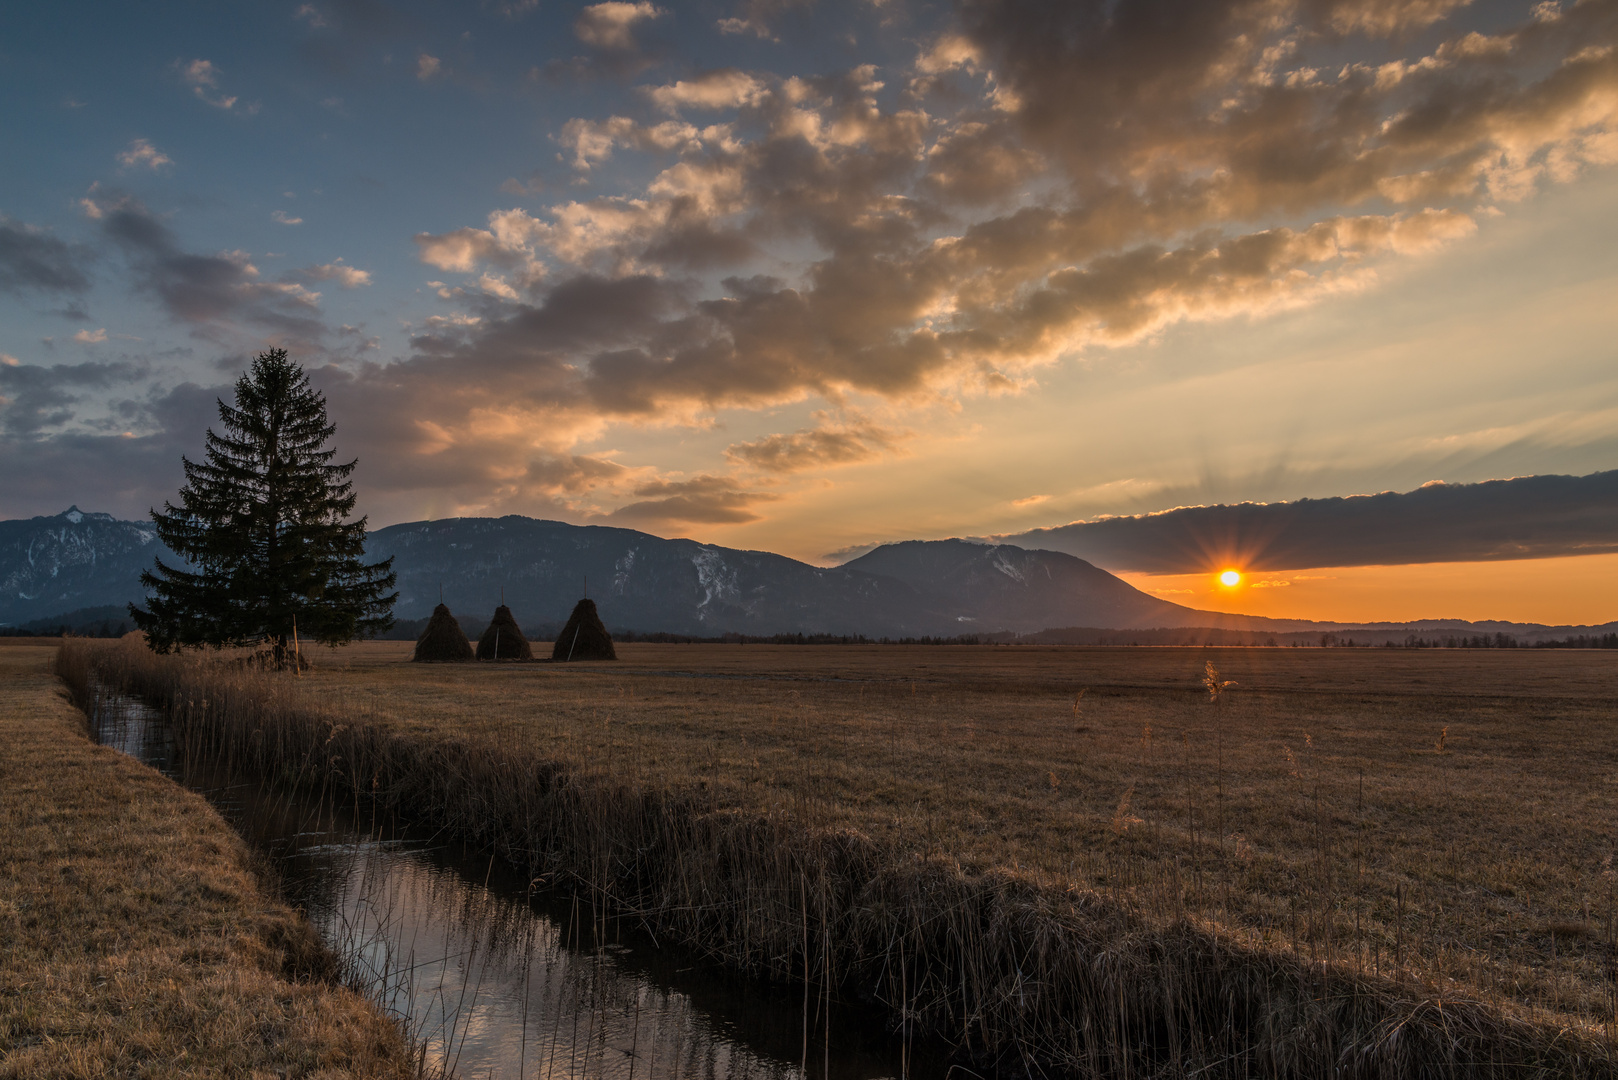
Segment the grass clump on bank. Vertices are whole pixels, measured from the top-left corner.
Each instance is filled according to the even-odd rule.
[[[201,658],[161,659],[127,644],[92,654],[108,679],[167,704],[195,750],[281,777],[377,793],[609,908],[703,949],[728,967],[876,1000],[909,1029],[939,1032],[980,1064],[1018,1070],[1229,1076],[1614,1076],[1612,844],[1617,813],[1610,709],[1618,672],[1605,657],[1171,650],[625,646],[615,668],[431,668],[402,664],[408,648],[378,645],[352,650],[301,681],[236,671]]]
[[[3,643],[0,653],[0,928],[0,1078],[139,1076],[405,1077],[415,1075],[402,1031],[356,993],[335,984],[332,959],[303,918],[261,890],[244,843],[203,799],[121,753],[89,742],[83,715],[69,704],[49,667],[54,648]]]

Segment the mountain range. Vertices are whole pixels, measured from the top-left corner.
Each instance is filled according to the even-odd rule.
[[[394,556],[403,618],[426,612],[442,596],[453,610],[486,613],[503,600],[535,626],[563,622],[575,601],[588,591],[612,628],[695,635],[821,633],[895,637],[1034,630],[1061,624],[1120,628],[1204,625],[1232,617],[1200,612],[1159,600],[1071,555],[951,540],[888,545],[841,566],[824,569],[768,552],[739,550],[604,526],[582,526],[510,516],[401,524],[372,532],[366,549],[372,557]]]
[[[768,552],[748,551],[622,529],[507,516],[406,523],[375,530],[367,538],[368,559],[393,557],[400,597],[394,612],[401,622],[423,618],[441,598],[459,615],[477,619],[506,602],[531,635],[541,639],[561,625],[581,594],[593,597],[611,630],[689,635],[860,634],[872,638],[1032,633],[1062,626],[1127,630],[1194,627],[1278,633],[1372,627],[1391,632],[1404,624],[1347,624],[1275,619],[1202,611],[1155,598],[1082,559],[1065,553],[959,540],[910,541],[885,545],[839,567],[819,567]],[[73,509],[54,516],[0,522],[0,625],[38,624],[69,613],[96,608],[98,617],[143,595],[138,576],[157,557],[176,561],[149,525]],[[1421,624],[1425,630],[1483,628],[1483,624],[1439,620]]]

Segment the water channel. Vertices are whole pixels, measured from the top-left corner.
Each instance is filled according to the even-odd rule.
[[[949,1076],[935,1049],[910,1045],[885,1032],[871,1011],[851,1005],[824,1007],[819,997],[740,980],[707,970],[694,958],[618,926],[597,937],[589,911],[555,892],[534,891],[523,877],[484,854],[422,834],[405,822],[371,820],[362,807],[182,767],[163,715],[131,697],[103,694],[91,722],[98,741],[129,754],[208,798],[227,820],[273,862],[286,900],[301,908],[370,995],[405,1021],[427,1052],[428,1061],[462,1078],[563,1078],[587,1080],[874,1080],[888,1077],[940,1080]]]

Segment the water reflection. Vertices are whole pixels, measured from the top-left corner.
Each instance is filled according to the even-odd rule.
[[[136,700],[104,694],[93,718],[97,738],[203,793],[248,840],[271,855],[289,900],[300,907],[370,993],[409,1023],[434,1062],[464,1077],[738,1080],[872,1080],[879,1077],[941,1077],[946,1073],[934,1055],[899,1043],[855,1007],[834,1008],[827,1020],[817,994],[808,996],[716,977],[676,950],[661,949],[612,923],[599,935],[595,913],[553,893],[541,893],[487,856],[416,834],[407,824],[305,795],[222,778],[181,762],[162,717]]]

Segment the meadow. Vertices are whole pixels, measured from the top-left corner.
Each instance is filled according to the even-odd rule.
[[[204,800],[119,752],[90,742],[84,715],[71,705],[50,668],[56,642],[11,638],[0,645],[0,1078],[175,1077],[406,1077],[418,1075],[404,1032],[361,995],[341,985],[335,960],[303,918],[274,897],[248,847]]]
[[[833,993],[869,995],[903,1023],[943,1034],[981,1063],[1085,1070],[1287,1075],[1615,1074],[1614,862],[1618,836],[1618,658],[1602,651],[685,645],[621,644],[618,663],[413,665],[408,643],[370,643],[320,655],[304,677],[265,675],[203,659],[157,660],[129,641],[97,653],[105,677],[168,703],[202,753],[420,810],[550,882],[585,891],[601,909],[708,948],[716,962]]]

